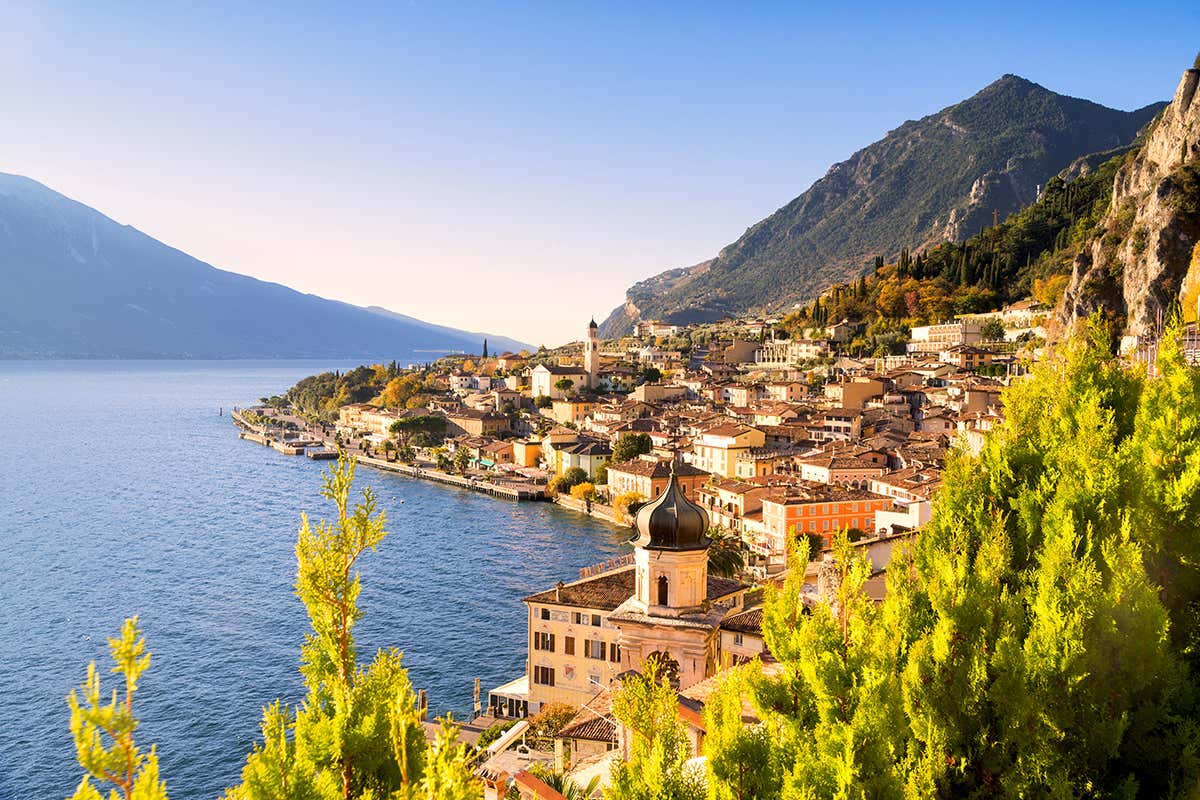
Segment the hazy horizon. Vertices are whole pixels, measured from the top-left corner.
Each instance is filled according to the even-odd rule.
[[[684,6],[424,6],[346,11],[319,7],[277,10],[216,4],[203,9],[9,5],[0,39],[0,84],[10,123],[0,135],[0,171],[24,175],[217,267],[358,305],[377,305],[427,321],[552,345],[580,338],[589,318],[601,319],[622,300],[627,285],[663,270],[703,261],[806,188],[831,166],[903,123],[967,98],[1004,73],[1015,73],[1055,91],[1127,110],[1167,98],[1200,45],[1200,9],[1180,1],[1134,12],[1115,4],[1007,5],[1002,10],[930,4],[917,9]],[[465,289],[444,304],[429,300],[459,286]]]

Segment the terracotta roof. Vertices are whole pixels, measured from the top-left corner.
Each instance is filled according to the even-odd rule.
[[[667,461],[636,458],[628,461],[608,465],[608,473],[617,472],[651,478],[667,478],[670,473],[670,465]],[[680,477],[699,476],[709,474],[689,464],[683,463],[675,465],[675,474]]]
[[[525,602],[531,602],[575,607],[601,609],[611,611],[633,595],[635,588],[634,566],[629,565],[621,568],[535,594],[524,598]]]
[[[721,624],[722,628],[730,631],[747,633],[762,634],[763,606],[758,606],[727,617]]]
[[[562,738],[583,739],[591,741],[616,742],[617,738],[617,726],[612,714],[611,690],[605,688],[581,707],[575,716],[563,726],[558,735]]]
[[[628,565],[614,570],[547,590],[524,598],[525,602],[598,609],[612,611],[634,595],[635,587],[635,574],[633,565]],[[710,575],[707,579],[706,599],[715,600],[728,596],[746,587],[738,581]]]
[[[727,423],[710,428],[703,431],[704,435],[734,437],[753,430],[753,428],[735,423]]]

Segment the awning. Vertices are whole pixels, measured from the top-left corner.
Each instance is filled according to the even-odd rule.
[[[489,691],[489,696],[526,701],[529,699],[529,686],[528,675],[524,674],[519,677]]]

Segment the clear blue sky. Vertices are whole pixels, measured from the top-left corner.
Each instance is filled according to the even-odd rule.
[[[500,332],[551,345],[579,336],[589,317],[603,318],[635,279],[709,258],[754,223],[804,190],[830,166],[902,123],[963,99],[1009,71],[1056,90],[1126,110],[1168,97],[1200,48],[1200,1],[1156,2],[1142,8],[1114,2],[880,4],[392,3],[343,9],[332,3],[279,5],[142,3],[12,4],[0,0],[0,170],[27,175],[215,265],[354,303],[379,305],[441,323]]]

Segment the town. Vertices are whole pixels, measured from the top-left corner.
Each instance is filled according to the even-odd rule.
[[[607,777],[612,759],[622,757],[624,736],[610,706],[613,685],[654,658],[671,674],[695,753],[702,753],[704,701],[723,670],[758,658],[769,671],[772,659],[762,637],[762,583],[782,581],[793,549],[802,542],[810,552],[805,602],[824,602],[831,588],[823,569],[839,536],[868,557],[874,571],[864,590],[880,601],[889,557],[928,521],[946,457],[954,446],[977,453],[988,431],[1002,419],[1001,391],[1041,354],[1047,308],[1029,299],[992,313],[962,315],[945,323],[914,327],[901,352],[854,357],[849,351],[857,327],[847,321],[799,330],[779,318],[755,318],[692,326],[639,321],[632,336],[603,341],[593,320],[581,340],[549,351],[488,354],[449,356],[427,365],[375,365],[327,381],[321,399],[305,393],[305,384],[238,415],[247,436],[286,452],[327,458],[344,449],[370,465],[517,500],[548,500],[632,529],[632,553],[582,570],[527,596],[526,669],[505,684],[492,687],[461,735],[482,747],[478,770],[489,796],[555,797],[537,775],[566,774],[579,785]],[[378,395],[362,401],[338,403],[354,392]]]

